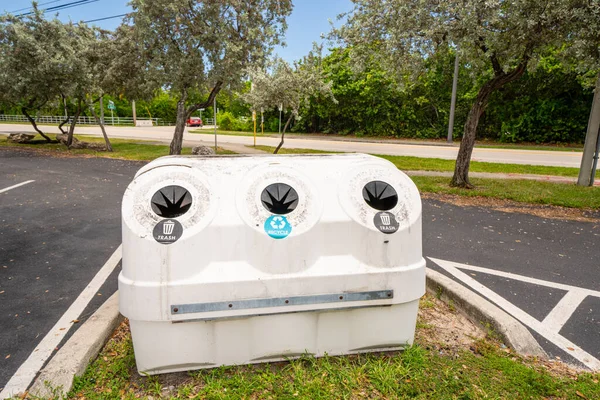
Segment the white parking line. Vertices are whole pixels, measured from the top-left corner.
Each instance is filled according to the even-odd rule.
[[[566,293],[560,301],[555,306],[549,314],[545,318],[542,323],[555,332],[559,332],[579,306],[581,303],[588,295],[584,292],[576,290],[573,290]]]
[[[458,269],[478,271],[495,275],[508,274],[493,270],[432,258],[428,258],[433,262],[470,287],[488,299],[495,303],[522,323],[535,331],[549,341],[593,371],[600,371],[600,361],[590,354],[566,338],[562,336],[556,331],[554,326],[550,327],[541,322],[474,279]],[[522,281],[526,281],[532,278],[511,274],[512,277],[516,277]],[[580,293],[588,295],[590,291],[581,289]],[[545,282],[546,286],[550,286],[548,281],[539,281]],[[556,286],[566,286],[564,285],[556,284]],[[570,288],[578,289],[575,286]],[[566,318],[563,314],[562,319]]]
[[[30,180],[23,182],[3,189],[0,189],[0,193],[3,193],[15,188],[31,183],[36,181],[34,180]]]
[[[95,295],[117,266],[122,256],[122,248],[120,245],[113,254],[59,320],[46,335],[26,360],[15,373],[8,382],[0,394],[0,399],[6,399],[25,392],[35,378],[39,371],[68,332],[74,320],[78,319],[81,314]]]

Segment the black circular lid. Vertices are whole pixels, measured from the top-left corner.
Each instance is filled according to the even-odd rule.
[[[275,183],[266,187],[261,194],[261,200],[264,207],[272,213],[281,215],[290,213],[297,207],[299,198],[295,189],[284,183]]]
[[[151,206],[153,211],[158,215],[164,218],[176,218],[186,213],[190,208],[192,204],[192,198],[190,193],[183,187],[174,185],[164,187],[156,192],[151,199]]]
[[[373,208],[377,210],[384,211],[390,210],[396,206],[398,202],[398,196],[396,191],[392,186],[385,182],[381,181],[371,181],[365,185],[362,191],[363,197],[366,203]]]

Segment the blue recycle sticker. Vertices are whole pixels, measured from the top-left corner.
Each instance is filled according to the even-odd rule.
[[[282,239],[286,237],[291,233],[292,229],[291,225],[285,216],[279,215],[272,215],[265,221],[264,225],[264,229],[267,234],[271,237],[277,239]]]

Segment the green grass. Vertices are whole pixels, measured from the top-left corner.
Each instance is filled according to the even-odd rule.
[[[61,154],[82,155],[133,160],[149,161],[162,156],[169,155],[169,145],[155,144],[138,140],[111,139],[111,143],[114,151],[112,153],[108,152],[101,152],[85,149],[75,149],[69,150],[64,145],[55,143],[51,144],[46,143],[36,144],[17,144],[8,142],[5,135],[0,135],[0,146],[20,148],[24,147],[42,150],[50,152],[54,154]],[[103,138],[87,136],[76,136],[79,140],[89,142],[104,143]],[[234,152],[218,147],[217,154],[235,154]],[[191,154],[191,147],[183,147],[182,154],[187,155]],[[34,139],[41,139],[41,135]]]
[[[496,163],[471,161],[470,172],[502,173],[548,175],[570,177],[578,177],[579,168],[576,168],[512,164]],[[455,161],[435,158],[423,158],[407,156],[399,156],[377,155],[390,161],[396,165],[399,169],[404,170],[446,171],[450,172],[454,171]]]
[[[471,183],[475,184],[475,189],[468,190],[450,187],[448,178],[444,177],[413,176],[411,178],[422,193],[431,193],[452,194],[471,197],[477,196],[511,200],[526,203],[551,205],[575,208],[583,208],[600,209],[600,187],[583,187],[574,185],[527,180],[507,179],[484,179],[472,178]]]
[[[470,350],[461,350],[455,355],[446,356],[435,347],[428,349],[419,345],[414,345],[401,353],[360,355],[345,357],[326,357],[318,359],[308,356],[286,363],[233,367],[224,367],[174,375],[160,375],[144,378],[137,375],[131,338],[128,333],[111,339],[100,355],[87,369],[83,376],[75,378],[74,387],[67,398],[108,399],[160,398],[165,387],[175,385],[170,398],[187,399],[258,399],[262,398],[281,399],[336,399],[340,398],[407,399],[538,399],[550,398],[571,399],[596,399],[600,398],[599,374],[578,374],[577,379],[552,374],[542,367],[504,350],[495,341],[488,339],[478,340]]]
[[[519,174],[529,174],[548,175],[570,177],[577,177],[579,170],[576,168],[545,166],[494,163],[471,161],[470,172],[504,173]],[[375,155],[388,160],[395,164],[397,168],[407,171],[412,170],[437,171],[443,171],[450,172],[454,171],[455,161],[435,158],[423,158],[408,156]],[[283,147],[278,154],[299,154],[322,153],[330,153],[332,152],[308,149],[296,149]],[[256,146],[256,148],[270,153],[274,151],[275,147],[267,146]]]
[[[277,154],[328,154],[339,153],[341,152],[336,152],[317,150],[311,149],[289,148],[282,147]],[[260,145],[255,146],[247,146],[245,147],[253,148],[264,151],[268,153],[273,153],[276,147]]]
[[[517,150],[530,150],[553,151],[559,151],[576,152],[583,151],[583,145],[578,143],[574,143],[570,144],[569,143],[549,144],[539,144],[517,143],[512,144],[510,143],[505,143],[490,141],[481,141],[477,143],[476,142],[475,147],[484,148],[510,149]]]

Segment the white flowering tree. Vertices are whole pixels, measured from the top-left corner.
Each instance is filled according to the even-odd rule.
[[[122,71],[112,70],[121,73],[138,83],[143,75],[143,81],[153,83],[154,89],[165,88],[178,98],[176,125],[170,148],[170,154],[180,154],[186,121],[196,110],[211,106],[215,97],[222,88],[235,86],[239,84],[248,65],[264,63],[273,46],[279,43],[286,26],[286,18],[292,11],[292,0],[217,0],[211,1],[189,0],[131,0],[132,10],[129,20],[130,24],[120,29],[120,34],[126,38],[120,42],[125,46],[123,62],[129,59],[134,69],[126,66]],[[124,88],[133,89],[126,92],[130,98],[135,98],[133,93],[140,93],[140,89],[121,79]]]
[[[443,0],[354,0],[354,9],[348,14],[346,23],[332,32],[332,37],[349,46],[354,60],[359,67],[362,59],[370,58],[389,70],[401,74],[408,70],[419,71],[423,69],[424,61],[435,56],[438,48],[453,46],[480,86],[467,118],[451,184],[458,187],[471,188],[468,173],[479,120],[486,108],[491,94],[505,85],[521,77],[528,68],[535,67],[538,52],[550,45],[562,45],[572,31],[577,18],[576,9],[586,2],[577,0],[465,0],[461,1]]]
[[[322,66],[322,49],[315,45],[312,51],[300,61],[296,62],[292,65],[279,58],[274,59],[267,71],[261,68],[252,68],[249,74],[252,81],[252,87],[251,91],[243,95],[242,99],[248,103],[254,111],[267,108],[281,107],[290,113],[282,130],[280,142],[273,153],[278,153],[284,143],[285,132],[294,118],[299,118],[299,110],[302,105],[307,105],[311,97],[316,96],[329,97],[335,101],[331,87],[332,83],[328,81]]]
[[[69,81],[72,70],[73,55],[67,43],[68,33],[65,25],[55,18],[47,20],[34,2],[32,14],[22,17],[4,15],[0,17],[0,98],[3,102],[17,106],[30,122],[36,131],[50,143],[51,139],[37,126],[34,117],[36,112],[50,102],[54,101],[62,92]]]

